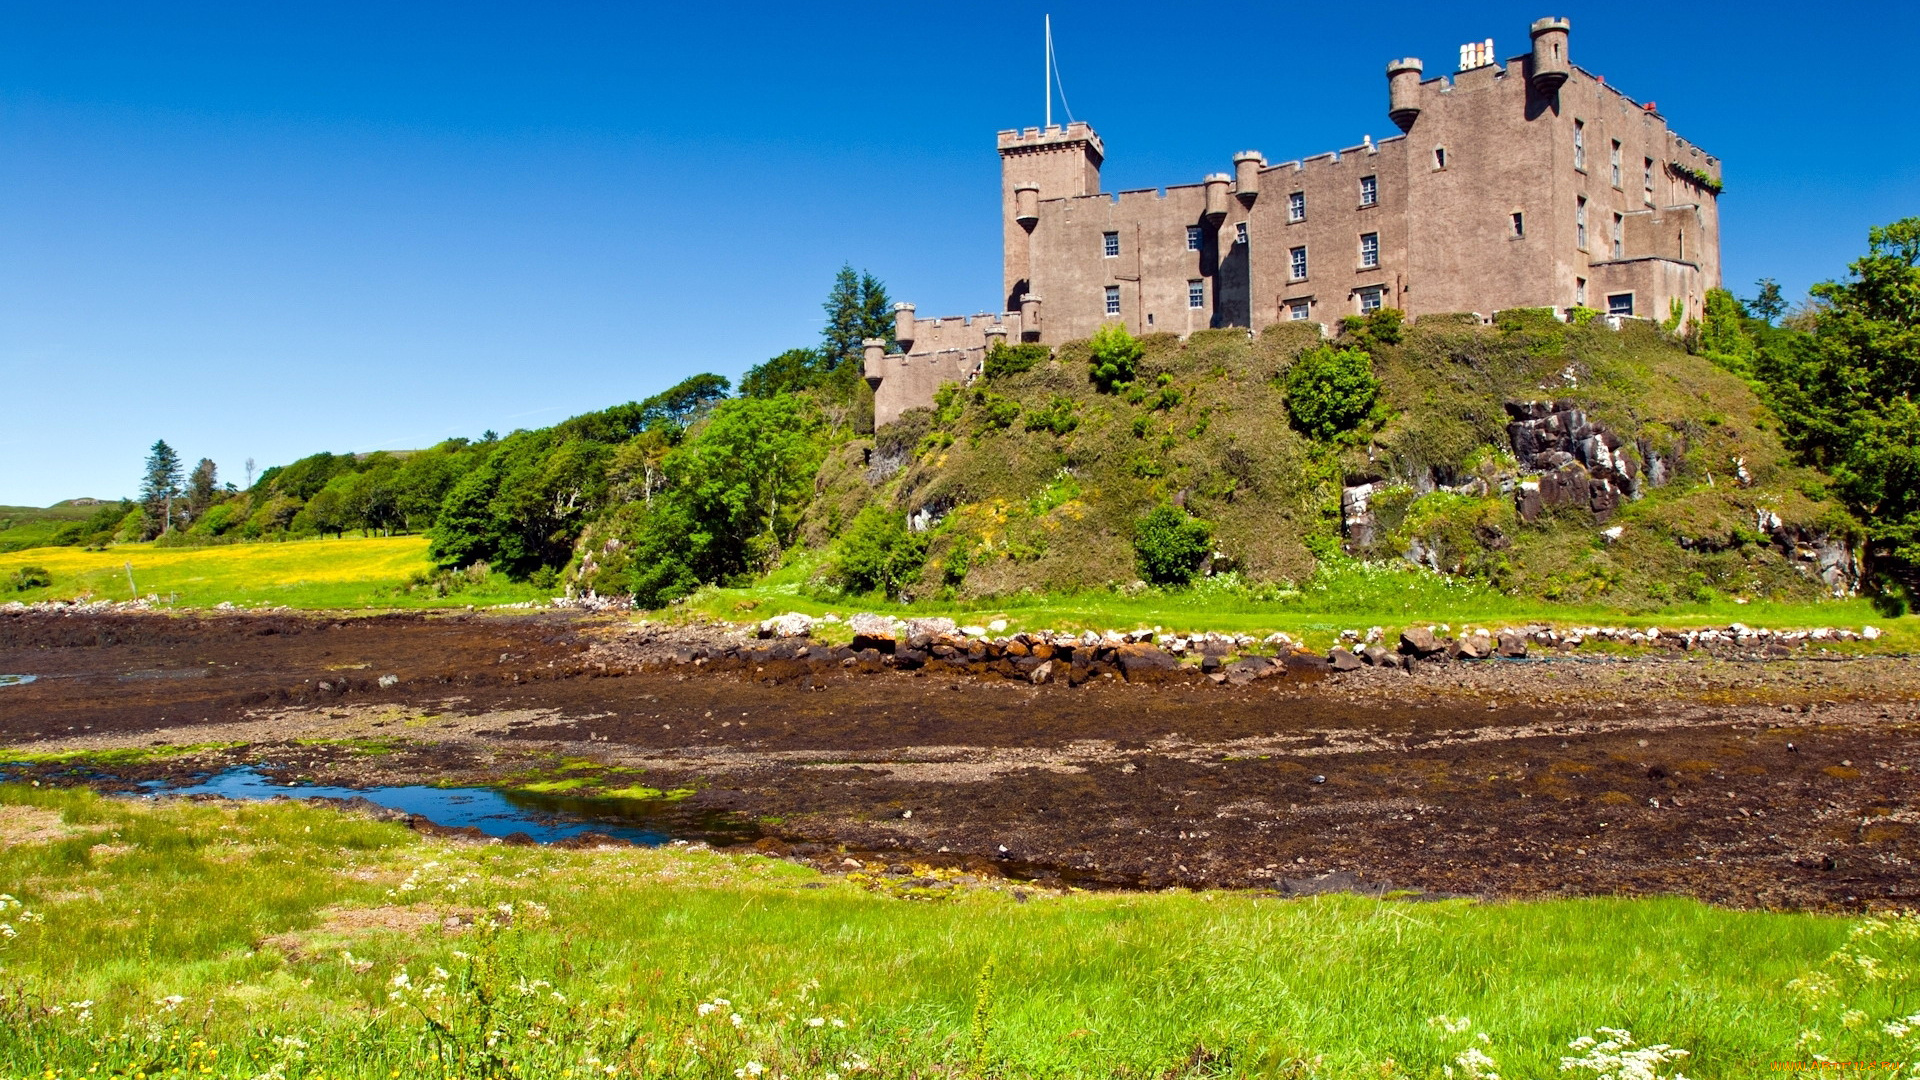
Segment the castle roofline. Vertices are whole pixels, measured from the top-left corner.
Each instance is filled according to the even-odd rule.
[[[1104,147],[1098,135],[1088,123],[1076,121],[1065,126],[1055,125],[1043,129],[1039,127],[1004,130],[997,133],[997,147],[1003,153],[1036,150],[1050,147],[1085,143],[1090,145],[1097,156],[1104,157]]]

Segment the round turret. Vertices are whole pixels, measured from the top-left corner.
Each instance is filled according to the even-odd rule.
[[[1037,207],[1039,192],[1038,186],[1030,184],[1023,184],[1015,187],[1015,221],[1029,232],[1035,227],[1039,219]]]
[[[1256,151],[1244,151],[1233,156],[1235,175],[1235,190],[1242,202],[1250,204],[1258,197],[1259,171],[1265,164],[1263,156]]]
[[[1041,324],[1041,297],[1033,293],[1024,293],[1020,299],[1020,310],[1022,337],[1029,341],[1038,340]]]
[[[895,327],[895,339],[902,352],[909,352],[915,337],[915,305],[908,303],[898,303],[894,305]]]
[[[1204,213],[1209,218],[1217,219],[1225,216],[1228,210],[1227,204],[1232,177],[1222,172],[1206,176],[1204,181],[1205,193]]]
[[[884,360],[886,345],[884,339],[870,338],[862,340],[863,354],[863,376],[870,385],[877,389],[884,377]]]
[[[1421,111],[1419,102],[1423,68],[1422,61],[1416,58],[1403,58],[1392,61],[1386,68],[1389,82],[1389,117],[1403,132],[1410,131]]]
[[[1566,17],[1539,19],[1532,23],[1530,29],[1532,41],[1531,64],[1531,82],[1534,89],[1543,95],[1554,94],[1570,75],[1570,63],[1568,49],[1570,22]]]

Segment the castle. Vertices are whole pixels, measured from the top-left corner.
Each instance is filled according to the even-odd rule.
[[[1500,63],[1490,41],[1462,46],[1459,71],[1427,80],[1418,58],[1388,63],[1388,116],[1402,134],[1302,160],[1271,164],[1253,150],[1233,155],[1233,172],[1208,175],[1201,183],[1107,194],[1099,191],[1104,144],[1085,122],[998,133],[1002,169],[1004,305],[1000,314],[920,319],[911,304],[896,305],[896,353],[877,340],[866,341],[865,376],[874,389],[876,426],[931,402],[940,384],[972,379],[995,341],[1053,343],[1089,337],[1103,322],[1120,321],[1134,334],[1243,326],[1251,332],[1288,319],[1333,324],[1342,316],[1393,307],[1409,315],[1530,308],[1592,308],[1614,317],[1699,319],[1707,290],[1720,284],[1717,207],[1720,162],[1672,132],[1652,102],[1639,103],[1569,61],[1569,20],[1546,17],[1531,24],[1531,51]]]

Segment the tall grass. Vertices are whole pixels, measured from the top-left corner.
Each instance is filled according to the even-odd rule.
[[[56,809],[75,834],[0,848],[0,887],[20,903],[0,944],[0,1072],[12,1075],[427,1076],[1207,1076],[1440,1077],[1472,1048],[1508,1079],[1556,1076],[1573,1040],[1612,1027],[1686,1050],[1689,1077],[1756,1077],[1778,1059],[1903,1059],[1916,1037],[1916,984],[1920,923],[1722,910],[1681,899],[1595,899],[1512,904],[1329,897],[1291,900],[1218,893],[1016,895],[987,889],[947,903],[895,899],[776,860],[673,849],[587,852],[450,844],[300,804],[136,804],[17,786],[0,788],[0,806]]]

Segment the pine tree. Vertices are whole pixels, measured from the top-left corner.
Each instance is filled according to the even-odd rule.
[[[217,466],[211,459],[202,457],[188,477],[187,486],[187,498],[189,518],[196,520],[212,505],[218,489]]]
[[[823,306],[828,316],[821,351],[822,369],[829,372],[850,361],[857,362],[863,357],[863,339],[880,338],[893,344],[893,321],[890,299],[883,283],[868,272],[857,273],[848,265],[843,265]]]
[[[172,526],[172,502],[180,497],[183,472],[181,458],[163,439],[153,445],[145,464],[145,476],[142,488],[142,502],[145,508],[149,535],[167,532]]]

